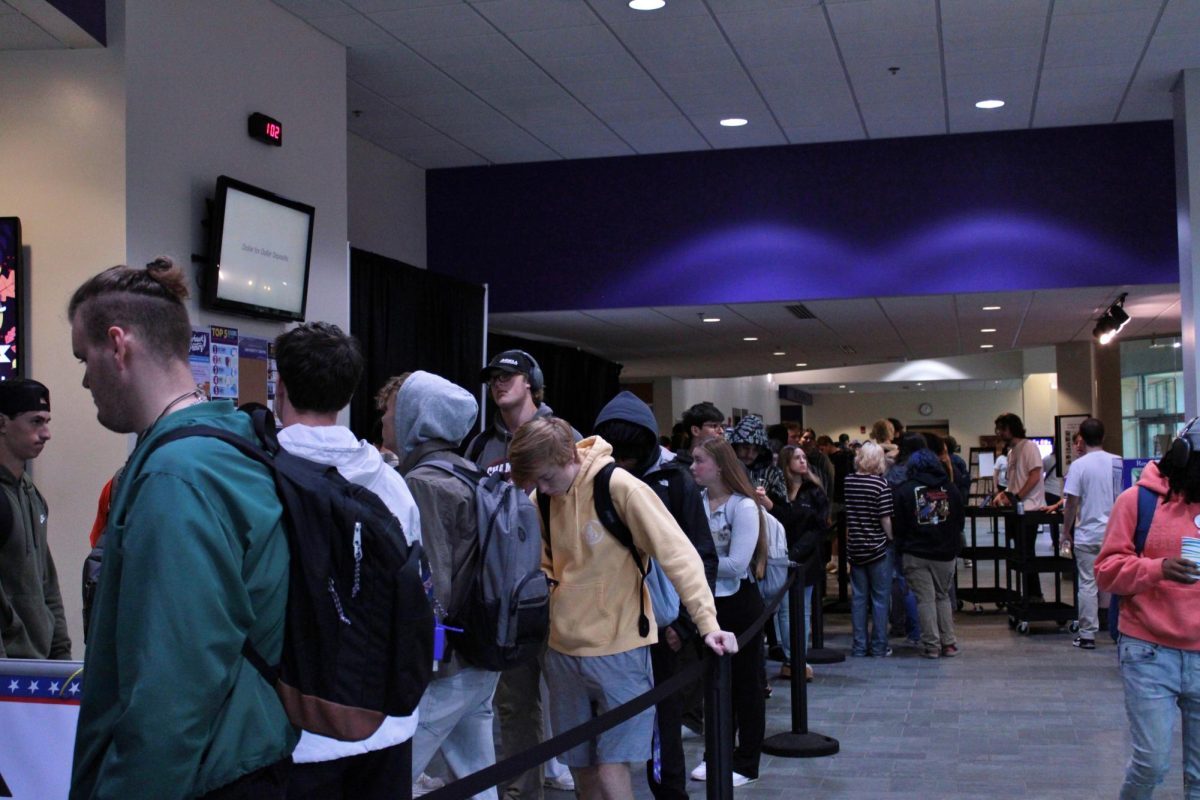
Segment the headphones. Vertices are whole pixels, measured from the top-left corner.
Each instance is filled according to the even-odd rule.
[[[544,384],[544,378],[542,370],[539,364],[535,358],[527,352],[523,350],[516,350],[531,362],[532,366],[529,377],[531,391],[535,393],[542,389]]]
[[[1185,469],[1194,453],[1200,452],[1200,430],[1193,433],[1193,429],[1200,417],[1192,417],[1173,441],[1165,457],[1170,464],[1179,469]]]

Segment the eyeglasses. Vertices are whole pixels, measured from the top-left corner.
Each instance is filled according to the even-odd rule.
[[[516,377],[519,373],[501,372],[497,372],[492,374],[489,380],[489,384],[506,384]]]
[[[714,431],[723,431],[724,427],[723,423],[719,422],[704,422],[701,427],[707,429]]]

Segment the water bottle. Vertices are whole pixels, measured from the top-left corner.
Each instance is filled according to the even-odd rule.
[[[1064,540],[1060,543],[1059,552],[1060,557],[1065,558],[1072,558],[1073,556],[1072,547],[1070,542]]]
[[[1018,515],[1024,515],[1024,504],[1022,500],[1017,500],[1015,507],[1015,513]]]

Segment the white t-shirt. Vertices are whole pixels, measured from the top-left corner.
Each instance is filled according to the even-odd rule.
[[[1044,481],[1040,473],[1042,467],[1042,458],[1036,444],[1027,439],[1015,440],[1010,449],[1007,463],[1006,486],[1007,491],[1016,493],[1021,491],[1030,475],[1037,469],[1039,476],[1033,489],[1020,499],[1027,509],[1036,509],[1046,506],[1045,498]]]
[[[1101,450],[1088,453],[1074,461],[1068,471],[1065,481],[1064,493],[1081,499],[1073,539],[1078,544],[1098,545],[1102,544],[1110,513],[1116,497],[1121,492],[1122,463],[1119,457]]]

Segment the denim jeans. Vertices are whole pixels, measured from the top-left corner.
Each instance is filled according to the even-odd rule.
[[[1169,768],[1176,706],[1182,711],[1184,799],[1200,800],[1200,652],[1180,650],[1121,635],[1119,643],[1119,658],[1125,690],[1125,701],[1133,749],[1120,795],[1121,800],[1139,800],[1152,797],[1155,787],[1162,782]]]
[[[786,663],[792,663],[790,612],[790,605],[786,595],[773,616],[776,636],[784,653]],[[782,587],[786,580],[787,574],[786,570],[773,571],[769,565],[763,580],[758,583],[764,602],[769,601]],[[811,635],[811,607],[813,587],[808,585],[804,590],[804,608],[806,627],[806,634],[802,646],[806,653]],[[803,581],[805,576],[799,575],[798,580]]]
[[[852,655],[862,655],[873,654],[882,657],[888,650],[888,621],[891,586],[893,572],[890,552],[866,565],[851,564],[852,608]],[[871,608],[873,627],[870,650],[868,652],[868,603]]]
[[[501,673],[469,667],[448,676],[431,681],[420,701],[418,726],[413,738],[412,765],[412,779],[417,778],[438,750],[455,777],[461,778],[496,763],[493,727],[493,696]],[[496,800],[497,792],[494,787],[474,795],[477,800]]]

